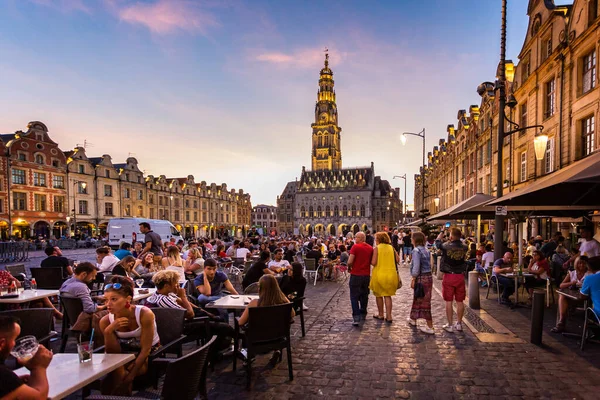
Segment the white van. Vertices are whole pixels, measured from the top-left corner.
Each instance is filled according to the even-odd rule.
[[[170,221],[164,220],[159,220],[140,218],[114,218],[109,220],[107,230],[109,241],[109,246],[114,249],[119,247],[121,243],[126,242],[131,243],[144,240],[144,235],[140,231],[139,223],[146,222],[150,224],[151,230],[159,234],[162,242],[169,241],[173,236],[176,242],[181,239],[183,239],[180,233]]]

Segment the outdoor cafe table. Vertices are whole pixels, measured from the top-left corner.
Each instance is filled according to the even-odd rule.
[[[530,277],[534,276],[534,274],[528,273],[523,272],[522,276],[517,273],[501,273],[500,275],[505,277],[508,278],[514,278],[515,286],[515,305],[519,304],[518,292],[519,285],[518,287],[519,278],[522,278],[523,283],[525,279],[525,277]]]
[[[134,290],[134,295],[133,300],[134,302],[138,302],[145,299],[149,297],[156,292],[156,288],[146,288],[142,289],[136,288]],[[148,291],[148,293],[140,293],[140,290]]]
[[[206,305],[206,308],[224,309],[235,310],[241,310],[245,309],[250,301],[260,297],[257,295],[245,295],[241,294],[239,295],[228,295],[221,298]]]
[[[97,353],[93,354],[92,361],[80,364],[77,353],[60,353],[54,355],[47,371],[47,375],[49,384],[49,391],[48,398],[52,400],[57,399],[61,399],[71,394],[113,371],[136,358],[134,354],[109,354]],[[19,376],[29,375],[30,371],[27,368],[23,367],[13,371]]]
[[[36,290],[26,290],[19,292],[19,297],[9,298],[0,298],[0,304],[16,304],[29,303],[29,302],[45,298],[45,297],[58,296],[60,291],[56,290],[51,290],[40,289]]]

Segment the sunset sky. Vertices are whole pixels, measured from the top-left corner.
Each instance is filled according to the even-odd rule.
[[[286,182],[299,177],[302,165],[310,167],[311,132],[318,77],[326,46],[330,51],[330,66],[334,73],[342,138],[343,167],[365,166],[374,161],[377,174],[390,181],[393,175],[408,173],[408,204],[413,204],[413,177],[421,164],[421,142],[412,136],[405,147],[398,141],[400,132],[427,130],[427,152],[446,134],[446,125],[456,122],[457,111],[481,102],[475,88],[483,81],[493,80],[499,56],[500,0],[290,1],[190,0],[0,0],[0,134],[25,129],[28,121],[39,120],[48,126],[51,138],[65,151],[87,140],[89,157],[110,154],[116,164],[133,154],[146,174],[180,177],[192,174],[197,181],[227,183],[229,187],[250,192],[253,203],[275,204]],[[509,1],[508,57],[516,61],[527,27],[527,0]],[[404,199],[404,181],[394,180],[392,184],[400,187]]]

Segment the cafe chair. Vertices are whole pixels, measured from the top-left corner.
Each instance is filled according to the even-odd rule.
[[[23,264],[16,264],[14,265],[8,265],[5,267],[6,269],[10,274],[21,282],[25,280],[27,276],[26,271],[25,265]]]
[[[62,285],[63,281],[63,272],[61,267],[55,267],[43,268],[39,267],[30,269],[32,278],[36,280],[37,285],[38,289],[58,290]]]
[[[494,276],[490,270],[486,268],[485,271],[486,280],[488,288],[486,295],[486,299],[487,299],[489,298],[489,294],[493,284],[497,293],[497,299],[500,304],[500,298],[501,294],[500,289],[501,289],[501,285],[498,280],[496,276]]]
[[[208,357],[210,348],[214,343],[217,337],[214,335],[208,343],[184,356],[175,359],[165,358],[154,359],[153,364],[159,364],[167,368],[164,379],[160,388],[148,389],[137,393],[133,396],[112,396],[94,395],[86,397],[87,400],[123,400],[130,399],[134,400],[143,399],[190,400],[198,398],[207,399],[207,388],[206,384]]]
[[[63,318],[61,332],[61,344],[59,352],[64,354],[68,340],[72,336],[77,336],[83,332],[70,329],[76,322],[81,312],[83,312],[83,306],[81,300],[78,298],[69,298],[62,296],[58,296],[63,309]]]
[[[303,297],[297,297],[292,300],[293,307],[295,312],[297,316],[300,316],[302,337],[305,337],[305,326],[304,313],[304,309],[303,302],[305,298]]]
[[[246,326],[242,334],[238,316],[235,320],[234,355],[233,364],[233,370],[236,371],[237,361],[237,357],[244,359],[247,376],[247,389],[251,388],[252,368],[252,363],[255,356],[259,354],[267,353],[273,351],[287,349],[288,372],[290,381],[293,380],[292,358],[290,338],[290,333],[291,315],[293,307],[293,302],[279,305],[263,307],[256,307],[248,308],[249,314],[248,324]],[[243,334],[247,351],[246,356],[239,350],[239,342]],[[281,355],[279,361],[283,358]]]
[[[244,294],[258,294],[259,292],[259,286],[258,282],[256,282],[251,284],[244,289]]]
[[[316,286],[317,278],[318,278],[319,270],[321,267],[320,265],[316,265],[316,263],[315,259],[311,258],[306,258],[308,259],[304,259],[305,273],[306,274],[310,276],[312,273],[314,276],[314,284],[312,285]]]
[[[580,346],[580,350],[583,351],[587,340],[590,338],[589,331],[592,330],[596,330],[596,331],[600,330],[600,317],[592,307],[588,307],[585,311],[584,319],[584,323],[581,340]]]
[[[48,347],[50,340],[59,335],[54,330],[53,310],[49,308],[31,308],[29,309],[20,309],[0,312],[0,315],[5,316],[11,316],[19,319],[20,321],[21,332],[19,337],[31,335],[35,336],[38,342]]]

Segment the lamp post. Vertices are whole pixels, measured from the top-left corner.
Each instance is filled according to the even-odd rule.
[[[85,190],[87,186],[86,182],[76,180],[76,181],[73,182],[73,218],[74,225],[73,234],[75,237],[76,233],[76,226],[77,222],[76,217],[77,213],[76,196],[76,188],[79,184],[83,190]]]
[[[422,152],[423,162],[422,183],[421,181],[422,189],[422,204],[421,202],[422,211],[421,209],[422,215],[423,223],[425,223],[425,216],[426,218],[425,211],[426,211],[425,206],[425,178],[426,158],[425,128],[423,128],[421,132],[417,133],[406,132],[402,133],[400,138],[403,145],[405,145],[407,140],[407,135],[416,136],[422,138]]]
[[[169,197],[170,200],[169,205],[169,215],[167,219],[167,220],[171,221],[172,215],[172,205],[174,197],[175,196],[171,195]]]
[[[497,168],[497,184],[496,197],[500,199],[503,195],[503,184],[502,180],[503,172],[503,150],[504,138],[514,133],[533,128],[540,128],[540,133],[534,140],[537,160],[543,159],[543,154],[538,149],[546,147],[548,137],[542,134],[544,126],[540,125],[521,127],[506,117],[505,108],[507,104],[506,88],[507,78],[506,69],[507,65],[506,56],[506,30],[507,22],[506,18],[507,4],[507,0],[502,0],[501,21],[500,60],[497,71],[497,79],[493,87],[493,91],[498,92],[499,98],[499,118],[497,140],[498,157]],[[495,219],[494,250],[494,258],[498,259],[502,257],[504,225],[505,216],[496,214]],[[477,91],[482,97],[492,85],[490,82],[484,82],[478,87]],[[515,107],[517,103],[515,97],[510,95],[508,99],[508,104],[511,108]],[[505,133],[505,120],[517,128]],[[512,80],[513,71],[511,67],[510,74],[511,82]]]
[[[407,221],[406,220],[407,206],[406,202],[407,196],[407,189],[406,191],[407,185],[407,174],[405,173],[404,175],[400,176],[393,176],[393,179],[400,178],[400,179],[404,179],[405,183],[404,188],[404,205],[403,218],[403,222]]]
[[[70,238],[70,221],[71,217],[69,216],[66,217],[67,225],[67,238]]]

